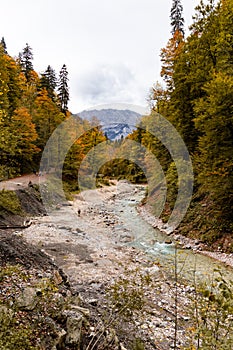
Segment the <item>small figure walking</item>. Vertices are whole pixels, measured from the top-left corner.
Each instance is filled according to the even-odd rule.
[[[81,214],[81,210],[79,208],[78,210],[78,216],[82,215]]]

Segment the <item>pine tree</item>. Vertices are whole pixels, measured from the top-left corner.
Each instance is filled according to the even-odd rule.
[[[1,42],[0,42],[4,50],[4,54],[8,54],[7,51],[7,49],[4,37],[2,37]]]
[[[68,110],[69,93],[68,80],[68,73],[66,65],[64,64],[59,74],[58,89],[58,96],[60,100],[60,106],[62,113],[66,113]]]
[[[181,33],[183,33],[182,34],[184,38],[184,24],[183,11],[183,7],[180,0],[173,0],[173,2],[170,15],[172,30],[172,35],[174,35],[177,31]]]
[[[30,79],[30,74],[33,69],[33,63],[32,65],[33,56],[32,49],[27,43],[25,48],[24,48],[22,53],[19,54],[19,58],[21,66],[27,80],[28,82]]]
[[[40,85],[42,89],[44,88],[47,90],[49,98],[50,97],[54,102],[55,96],[55,89],[57,85],[57,80],[55,71],[49,64],[45,72],[41,74],[43,75],[42,76],[40,80]]]
[[[166,83],[167,85],[168,91],[172,91],[174,88],[173,75],[175,67],[176,62],[183,49],[184,45],[184,18],[182,17],[183,7],[180,2],[180,0],[173,0],[170,17],[171,21],[172,32],[172,36],[168,42],[166,47],[161,50],[161,63],[162,61],[161,75]]]

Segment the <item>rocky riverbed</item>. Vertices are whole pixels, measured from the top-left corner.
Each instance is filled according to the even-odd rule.
[[[133,349],[143,343],[145,349],[181,349],[192,341],[192,334],[187,330],[192,324],[192,300],[195,295],[195,289],[192,284],[182,279],[176,280],[174,260],[168,260],[169,270],[163,267],[160,262],[167,256],[166,249],[172,249],[173,245],[171,239],[176,237],[168,237],[169,242],[164,244],[165,236],[160,236],[159,231],[154,230],[152,226],[156,226],[153,218],[142,208],[137,212],[136,205],[142,198],[145,190],[143,186],[135,186],[123,181],[114,185],[76,195],[73,202],[60,203],[50,215],[33,218],[31,226],[23,230],[16,231],[12,234],[13,240],[22,239],[39,251],[39,256],[49,257],[56,268],[67,276],[70,286],[69,293],[77,298],[78,302],[72,304],[72,310],[82,307],[88,316],[86,326],[82,329],[83,337],[86,341],[83,349]],[[33,254],[24,254],[23,247],[21,252],[17,251],[19,262],[27,260],[33,264]],[[162,249],[160,260],[147,252],[158,246]],[[144,225],[142,215],[149,223],[147,237],[143,231]],[[66,327],[61,336],[69,341]],[[194,242],[193,247],[199,249],[199,245]],[[182,245],[191,244],[183,240]],[[159,242],[156,247],[157,238]]]
[[[212,251],[211,247],[204,243],[196,239],[192,239],[179,234],[175,231],[171,233],[166,233],[170,231],[166,226],[161,220],[156,218],[147,210],[145,206],[139,206],[138,209],[139,214],[143,217],[143,219],[155,228],[158,228],[162,232],[168,235],[168,239],[171,238],[179,244],[186,249],[190,249],[203,255],[208,256],[220,262],[225,264],[233,269],[233,254],[225,253],[221,251],[220,246],[217,251]]]
[[[78,194],[73,202],[62,204],[50,215],[36,218],[30,227],[22,231],[15,232],[16,235],[21,236],[29,243],[39,248],[53,260],[67,275],[73,291],[78,294],[91,313],[91,328],[93,335],[104,324],[113,323],[123,347],[130,349],[136,338],[141,339],[146,349],[166,349],[173,348],[175,335],[175,323],[177,323],[176,344],[178,348],[185,344],[188,340],[185,330],[190,316],[188,310],[193,289],[190,285],[181,282],[177,283],[172,276],[168,277],[163,269],[155,259],[151,259],[147,254],[131,245],[134,238],[134,229],[124,221],[122,200],[132,205],[142,197],[143,187],[130,185],[126,182],[121,182],[116,186],[105,187],[99,190],[87,191],[84,196]],[[126,294],[130,294],[133,289],[137,290],[142,300],[143,307],[133,310],[132,314],[125,319],[119,310],[114,310],[114,317],[111,316],[110,307],[112,295],[111,289],[122,288],[122,283],[126,289]],[[127,306],[122,293],[118,297],[123,308]],[[148,283],[144,283],[148,276]]]

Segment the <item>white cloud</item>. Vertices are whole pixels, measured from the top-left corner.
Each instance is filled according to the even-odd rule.
[[[139,85],[135,74],[126,65],[118,63],[120,64],[103,64],[95,66],[84,74],[80,76],[76,83],[76,90],[77,94],[84,102],[86,106],[94,106],[99,104],[112,103],[125,103],[140,104],[142,103],[141,92],[138,88]]]
[[[37,71],[44,71],[49,64],[58,72],[65,62],[68,68],[70,83],[70,100],[69,107],[74,113],[93,103],[108,103],[114,101],[144,104],[149,89],[159,78],[160,67],[159,50],[165,46],[170,36],[170,21],[169,17],[172,0],[65,0],[42,0],[38,1],[26,0],[1,1],[0,35],[5,37],[9,54],[16,55],[20,52],[28,41],[34,52],[34,66]],[[200,0],[185,0],[183,4],[186,24],[190,24],[194,7]]]

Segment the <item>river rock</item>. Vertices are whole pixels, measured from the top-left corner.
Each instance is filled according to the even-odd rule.
[[[53,279],[56,285],[58,285],[62,284],[63,280],[62,276],[60,274],[57,270],[55,270],[53,275]]]
[[[17,306],[21,309],[28,311],[32,311],[36,306],[38,301],[38,290],[32,287],[26,287],[18,298],[16,302]]]
[[[164,243],[166,244],[170,244],[169,245],[173,243],[171,239],[166,239]]]
[[[57,333],[57,337],[54,344],[52,348],[52,350],[62,349],[65,339],[66,334],[67,334],[65,330],[63,329],[62,329],[58,332]]]
[[[133,238],[132,237],[130,234],[122,234],[120,237],[120,242],[123,243],[127,243],[131,242]]]
[[[158,273],[160,270],[158,266],[156,264],[155,266],[149,267],[145,269],[145,272],[150,275],[154,275]]]
[[[84,320],[84,316],[80,313],[75,311],[76,312],[72,311],[74,312],[69,312],[69,314],[67,318],[66,325],[67,332],[65,342],[68,345],[72,345],[77,347],[78,349],[79,347],[81,338],[81,334],[82,326]]]
[[[88,298],[87,303],[93,306],[97,306],[98,304],[98,299],[96,299],[92,298],[94,299],[89,299]]]
[[[60,349],[64,349],[64,347],[65,337],[67,332],[62,328],[50,317],[45,317],[41,316],[41,321],[45,323],[48,327],[49,325],[51,341],[53,338],[52,350]]]

